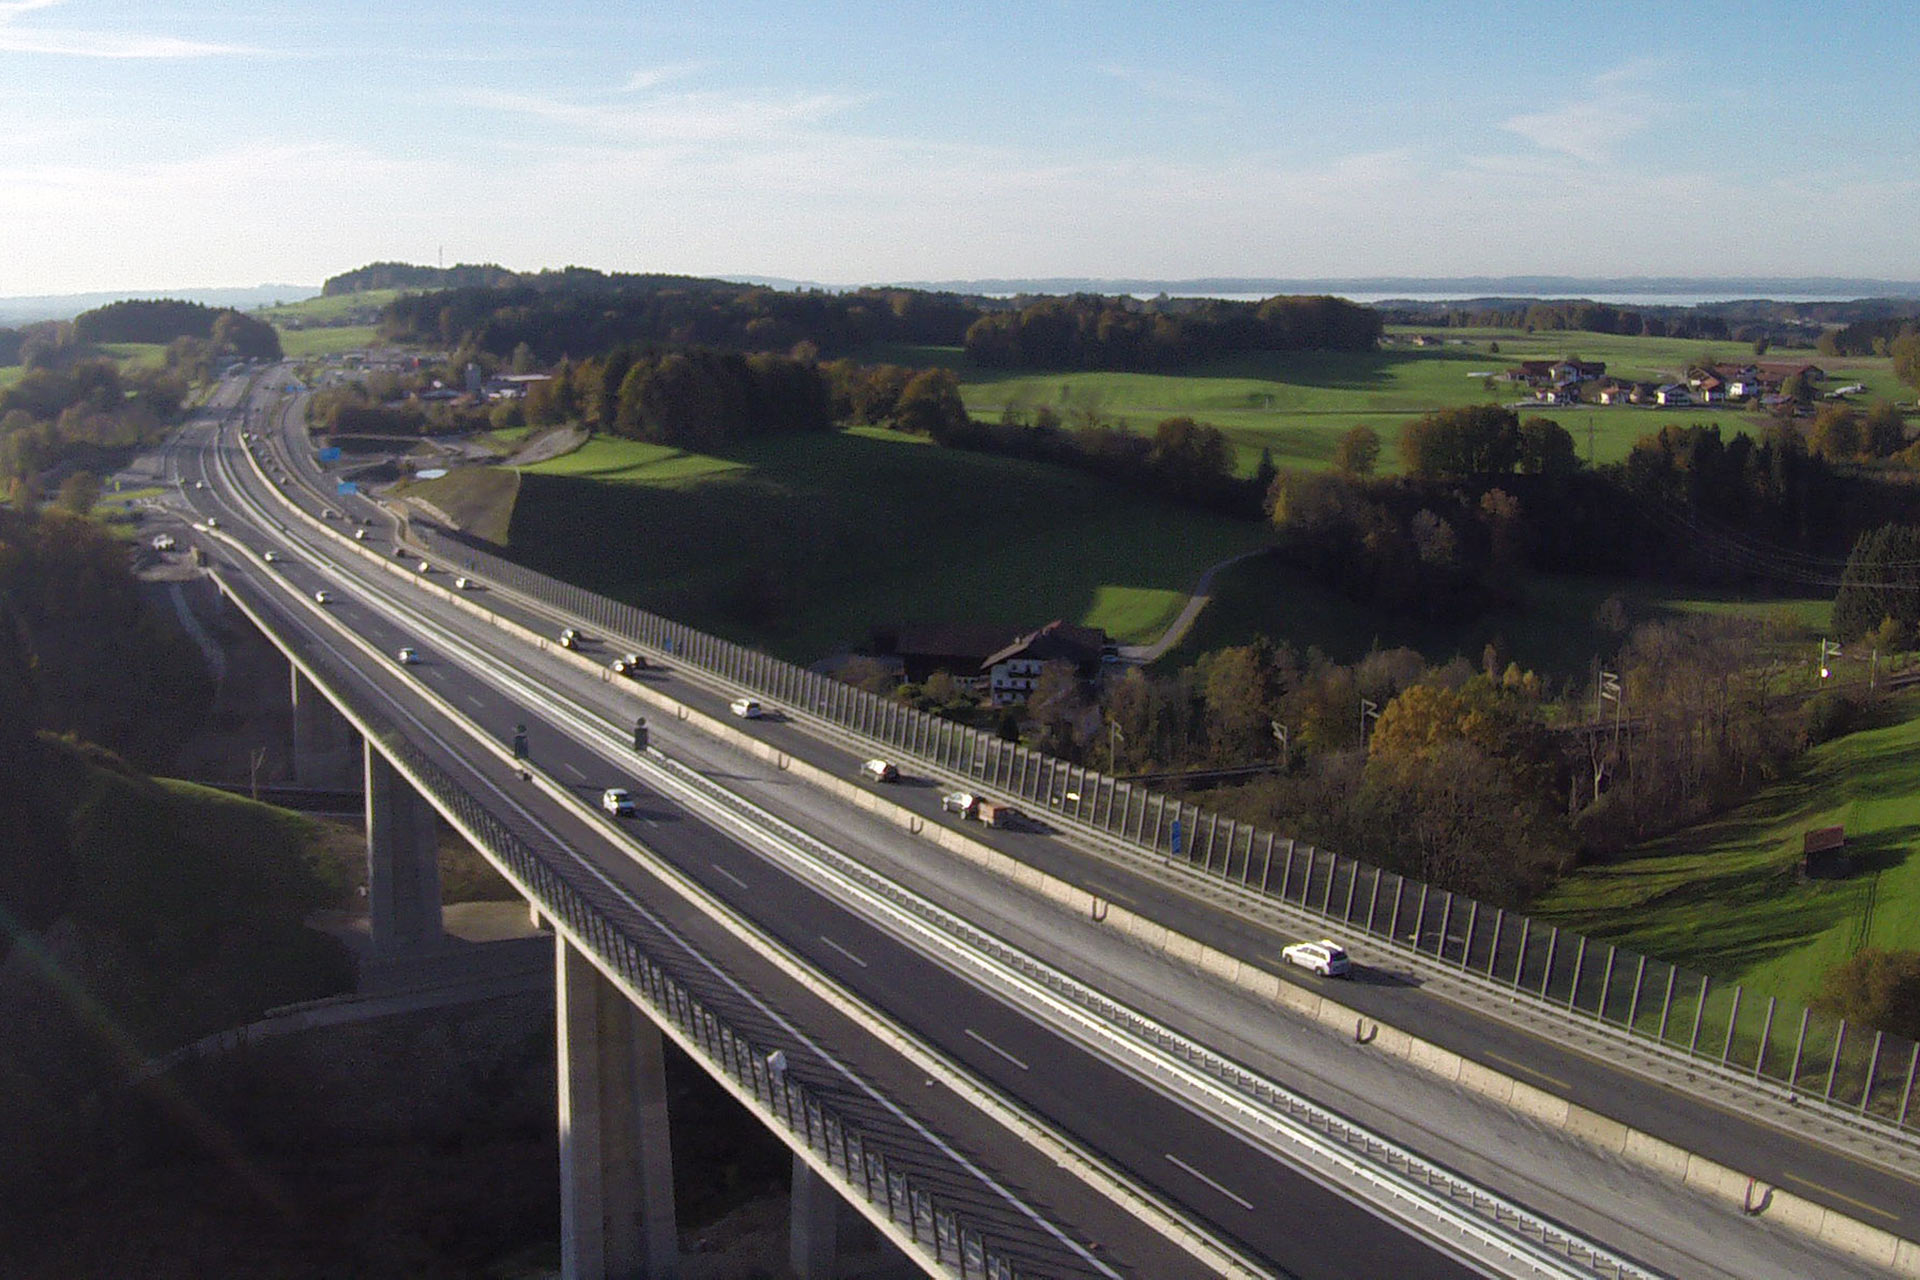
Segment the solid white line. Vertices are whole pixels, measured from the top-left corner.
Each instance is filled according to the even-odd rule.
[[[751,890],[751,886],[747,882],[717,863],[711,863],[712,867],[716,872],[744,890]]]
[[[866,961],[826,935],[820,935],[820,941],[861,967],[865,968],[869,967]]]
[[[991,1041],[971,1028],[966,1028],[965,1034],[1023,1071],[1031,1071],[1028,1064]]]
[[[1199,1171],[1175,1155],[1168,1153],[1165,1159],[1227,1198],[1238,1204],[1244,1209],[1250,1211],[1254,1208],[1252,1203],[1231,1191],[1218,1182]]]

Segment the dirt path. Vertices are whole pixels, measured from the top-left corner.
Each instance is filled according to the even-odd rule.
[[[1124,661],[1144,664],[1154,662],[1183,640],[1200,613],[1211,602],[1211,585],[1218,572],[1242,561],[1265,554],[1268,548],[1259,548],[1230,557],[1211,566],[1204,571],[1182,610],[1157,640],[1150,644],[1121,646],[1120,653]]]

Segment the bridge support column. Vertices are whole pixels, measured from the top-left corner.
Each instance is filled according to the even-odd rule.
[[[664,1068],[664,1038],[659,1030],[561,934],[556,934],[556,1034],[560,1157],[562,1274],[565,1280],[598,1280],[602,1278],[669,1280],[677,1274],[679,1254]]]
[[[796,1152],[792,1160],[790,1203],[790,1265],[796,1280],[833,1280],[837,1276],[840,1251],[840,1223],[845,1207],[838,1192]]]
[[[435,811],[370,743],[364,746],[369,913],[372,948],[377,957],[388,958],[436,944],[442,937],[441,894],[437,856],[438,834]]]
[[[301,785],[345,789],[352,785],[354,732],[348,722],[297,668],[289,664],[292,711],[292,755],[294,780]]]

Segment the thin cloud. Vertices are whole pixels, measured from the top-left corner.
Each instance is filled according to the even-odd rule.
[[[62,0],[8,0],[0,5],[0,52],[110,59],[148,59],[191,58],[248,53],[254,51],[238,46],[188,40],[170,36],[22,26],[16,21],[29,13],[56,7]]]
[[[1596,166],[1611,162],[1620,143],[1647,128],[1661,107],[1641,86],[1671,73],[1671,60],[1658,55],[1630,59],[1591,78],[1587,97],[1548,111],[1516,115],[1500,123],[1501,128],[1522,137],[1541,148]]]
[[[704,69],[705,64],[693,62],[683,62],[636,70],[622,87],[622,92],[644,92],[673,81],[683,79]]]
[[[766,142],[772,137],[790,135],[847,110],[864,99],[848,95],[827,93],[801,94],[782,99],[740,97],[707,93],[685,93],[655,96],[641,103],[620,105],[581,103],[529,95],[482,93],[467,96],[471,105],[529,117],[604,137],[656,143]]]
[[[1232,99],[1216,85],[1189,78],[1169,75],[1122,64],[1106,64],[1097,68],[1100,74],[1130,86],[1147,96],[1186,105],[1217,108],[1229,105]]]
[[[1527,139],[1543,149],[1560,152],[1590,164],[1607,163],[1619,142],[1644,128],[1648,122],[1644,114],[1630,108],[1598,101],[1587,101],[1566,106],[1554,111],[1516,116],[1502,122],[1501,127]]]

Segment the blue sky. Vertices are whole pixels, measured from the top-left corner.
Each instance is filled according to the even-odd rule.
[[[399,6],[387,0],[0,0],[0,294],[309,282],[378,259],[783,276],[837,283],[995,276],[1817,275],[1920,279],[1919,15],[1906,4],[1622,4],[1347,2],[869,4],[573,2]]]

